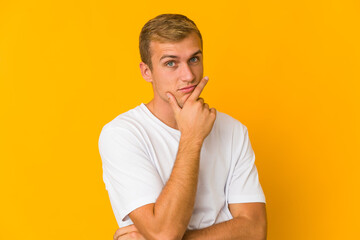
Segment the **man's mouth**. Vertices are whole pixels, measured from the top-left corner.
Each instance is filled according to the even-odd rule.
[[[185,93],[187,93],[191,92],[195,89],[197,85],[191,85],[193,86],[189,86],[179,89],[178,91]]]

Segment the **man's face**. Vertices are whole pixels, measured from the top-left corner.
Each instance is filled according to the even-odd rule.
[[[179,42],[171,42],[163,43],[152,41],[150,45],[151,59],[153,68],[151,72],[151,80],[153,85],[154,95],[154,99],[156,103],[164,102],[168,102],[166,92],[172,93],[175,97],[180,107],[182,107],[187,99],[191,94],[196,86],[202,78],[203,74],[203,58],[200,38],[196,33],[192,33]]]

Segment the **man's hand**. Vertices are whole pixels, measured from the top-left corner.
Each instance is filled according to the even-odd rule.
[[[130,226],[123,227],[118,229],[115,233],[113,237],[113,240],[146,240],[139,232],[135,225],[128,225]]]
[[[182,134],[191,139],[199,140],[202,142],[207,136],[210,132],[214,123],[216,116],[216,111],[213,107],[209,109],[209,106],[206,102],[205,104],[203,99],[199,97],[203,89],[208,82],[208,78],[204,77],[199,83],[184,104],[182,109],[178,104],[175,98],[171,93],[166,93],[169,98],[169,102],[174,112],[175,118],[179,129]]]

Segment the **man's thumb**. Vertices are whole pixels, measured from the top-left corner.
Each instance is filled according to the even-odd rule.
[[[171,106],[174,112],[174,114],[178,114],[178,113],[181,109],[177,102],[177,101],[173,95],[174,94],[172,94],[168,92],[166,94],[168,98],[170,106]]]

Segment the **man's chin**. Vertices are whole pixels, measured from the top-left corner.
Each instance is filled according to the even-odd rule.
[[[183,96],[178,100],[178,104],[182,109],[184,105],[190,96],[192,94],[187,94]]]

